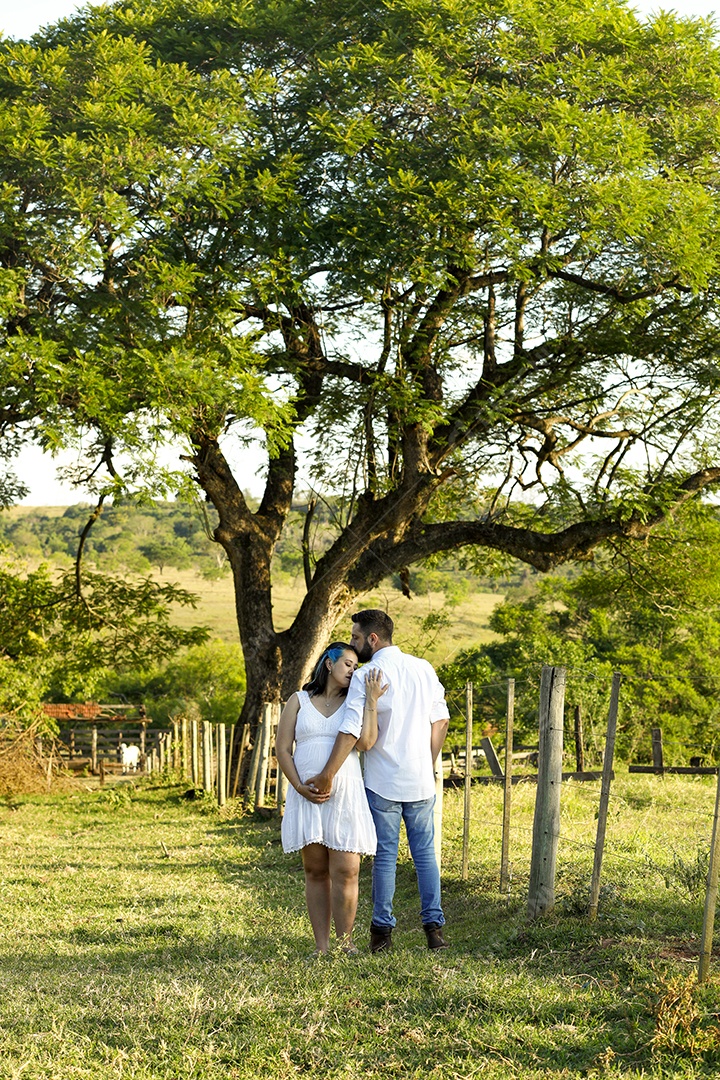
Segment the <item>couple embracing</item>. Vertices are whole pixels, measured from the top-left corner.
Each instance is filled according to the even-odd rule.
[[[287,701],[278,729],[276,757],[291,786],[282,823],[283,849],[302,852],[307,905],[318,955],[328,951],[332,921],[341,949],[352,955],[358,951],[351,939],[358,901],[358,882],[361,854],[373,855],[370,952],[381,952],[392,948],[393,906],[400,827],[403,819],[417,876],[421,905],[421,918],[430,949],[445,948],[439,874],[434,845],[435,762],[445,738],[449,715],[442,686],[429,662],[404,653],[392,644],[393,622],[384,611],[371,609],[352,615],[351,643],[334,642],[323,652],[310,681]],[[364,779],[357,751],[364,751]]]

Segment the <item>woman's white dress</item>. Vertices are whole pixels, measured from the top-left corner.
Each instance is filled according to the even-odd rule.
[[[282,845],[285,852],[295,852],[312,843],[318,843],[335,850],[369,854],[376,854],[376,833],[367,800],[357,751],[353,750],[335,776],[330,797],[325,803],[316,804],[305,799],[292,787],[288,788],[286,807],[281,826]],[[315,706],[308,692],[300,690],[298,694],[300,704],[296,722],[294,761],[300,779],[304,782],[321,771],[328,759],[344,716],[345,704],[327,718]]]

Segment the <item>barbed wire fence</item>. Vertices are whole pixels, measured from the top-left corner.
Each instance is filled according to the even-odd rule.
[[[554,906],[558,846],[565,845],[592,854],[593,862],[586,913],[590,920],[597,918],[604,856],[616,862],[637,865],[637,857],[623,853],[607,842],[607,826],[614,775],[613,762],[621,684],[621,674],[615,673],[610,684],[607,720],[602,758],[602,773],[588,773],[582,770],[582,733],[578,731],[578,716],[576,710],[575,724],[577,772],[563,774],[562,765],[565,730],[565,694],[568,671],[577,677],[597,679],[597,672],[544,665],[537,680],[527,680],[539,693],[537,775],[513,776],[513,719],[516,684],[512,678],[505,682],[507,699],[504,746],[504,769],[499,776],[497,757],[493,776],[482,780],[503,785],[503,808],[500,820],[482,819],[482,828],[501,831],[500,894],[509,893],[511,835],[531,834],[531,846],[527,909],[529,920],[549,912]],[[464,790],[462,827],[444,838],[444,847],[459,846],[460,876],[465,881],[469,876],[470,826],[481,821],[472,811],[472,785],[481,779],[473,775],[477,748],[472,746],[473,702],[478,691],[498,689],[503,685],[495,682],[475,686],[468,682],[463,696],[458,690],[447,695],[451,717],[465,721],[465,750],[451,757],[452,780],[463,783]],[[690,812],[711,833],[698,973],[698,981],[705,982],[709,973],[720,866],[720,772],[716,769],[682,769],[700,774],[719,773],[714,812]],[[600,789],[586,789],[588,805],[593,807],[594,842],[578,839],[561,827],[562,782],[567,779],[600,781]],[[524,780],[535,787],[533,828],[512,821],[511,809],[513,784]],[[657,764],[649,769],[663,776],[666,770]],[[488,757],[492,768],[494,751]]]

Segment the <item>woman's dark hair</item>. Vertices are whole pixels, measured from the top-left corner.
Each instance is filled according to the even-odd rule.
[[[301,687],[312,696],[326,692],[329,670],[324,662],[329,658],[334,663],[339,659],[343,652],[348,651],[357,652],[352,645],[342,642],[332,642],[323,652],[316,665],[311,679]]]

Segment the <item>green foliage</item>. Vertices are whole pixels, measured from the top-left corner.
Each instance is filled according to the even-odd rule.
[[[93,696],[108,667],[120,671],[130,666],[157,661],[188,645],[206,640],[207,631],[199,626],[183,630],[172,624],[169,611],[173,605],[194,606],[194,597],[185,590],[146,579],[133,581],[94,573],[84,573],[79,592],[74,571],[53,576],[45,565],[29,572],[14,564],[0,565],[0,712],[27,721],[37,718],[40,700]]]
[[[715,761],[720,745],[720,710],[717,705],[717,688],[720,683],[720,521],[714,508],[698,506],[677,516],[642,546],[618,545],[572,576],[543,578],[526,598],[509,599],[495,609],[489,624],[500,640],[463,653],[441,673],[448,688],[460,688],[468,678],[481,687],[480,717],[503,716],[504,679],[516,678],[516,714],[519,738],[536,739],[539,671],[543,663],[568,667],[567,703],[581,706],[592,751],[601,749],[610,677],[614,670],[623,674],[617,752],[627,760],[649,760],[651,727],[662,728],[667,763],[687,764],[689,755],[708,755]]]
[[[216,640],[212,640],[189,648],[176,657],[154,666],[131,670],[121,675],[114,674],[105,676],[102,689],[105,695],[120,696],[128,700],[144,703],[153,719],[162,721],[181,716],[231,724],[237,720],[246,689],[244,665],[240,647]]]

